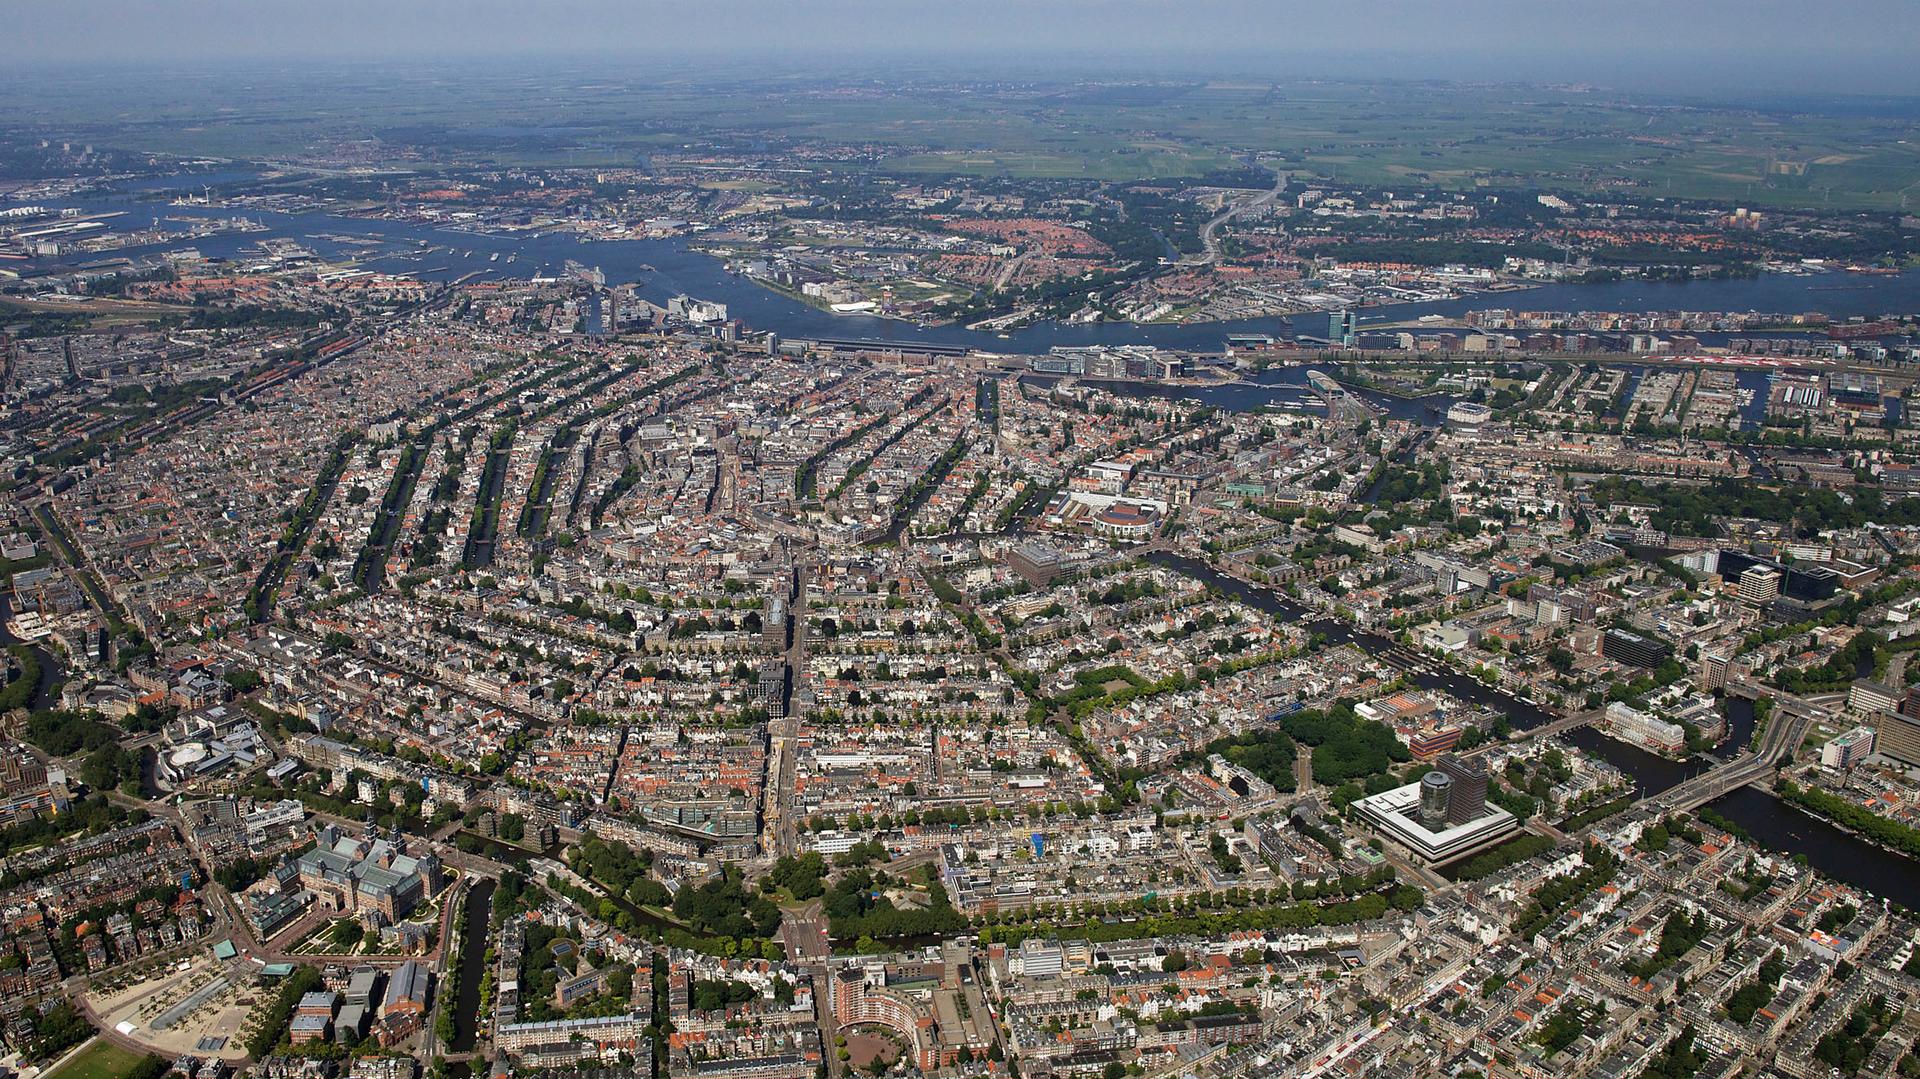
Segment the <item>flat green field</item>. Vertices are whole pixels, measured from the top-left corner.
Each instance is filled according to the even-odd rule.
[[[93,1042],[62,1066],[48,1075],[45,1079],[119,1079],[132,1073],[134,1069],[145,1057],[97,1037]]]
[[[1920,105],[1890,101],[1862,109],[1838,100],[1758,107],[1676,102],[1627,93],[1523,86],[1292,78],[971,81],[962,76],[876,79],[871,72],[800,78],[750,71],[444,69],[419,64],[206,75],[15,79],[0,73],[0,98],[11,102],[0,139],[53,136],[132,150],[256,159],[321,161],[373,152],[400,169],[482,165],[606,166],[687,152],[760,159],[800,150],[841,170],[873,169],[918,178],[939,175],[1106,181],[1202,176],[1253,161],[1331,180],[1374,185],[1413,184],[1465,191],[1508,188],[1700,199],[1776,208],[1920,210]]]
[[[1077,178],[1104,181],[1121,181],[1159,177],[1178,178],[1199,176],[1216,169],[1232,167],[1233,161],[1227,156],[1211,152],[1155,151],[1129,150],[1068,152],[960,150],[899,155],[885,159],[885,167],[895,172],[949,175],[1008,176],[1018,178]]]

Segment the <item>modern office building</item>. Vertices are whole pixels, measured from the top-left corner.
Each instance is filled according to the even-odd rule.
[[[1869,715],[1882,711],[1895,711],[1901,706],[1903,695],[1901,689],[1868,679],[1856,679],[1850,686],[1846,709],[1857,714]]]
[[[1822,748],[1822,765],[1832,768],[1850,768],[1875,751],[1875,732],[1871,727],[1861,726],[1845,732],[1828,741]]]
[[[1710,692],[1724,689],[1727,684],[1731,663],[1730,656],[1716,652],[1704,652],[1701,656],[1696,682],[1699,689]]]
[[[1777,570],[1756,566],[1742,572],[1738,579],[1738,594],[1742,601],[1764,606],[1779,598],[1781,594],[1782,576]]]
[[[1447,818],[1453,824],[1465,824],[1484,815],[1489,782],[1485,761],[1478,757],[1463,757],[1448,753],[1435,762],[1438,769],[1449,776],[1451,784]]]
[[[1426,761],[1431,760],[1453,749],[1459,742],[1464,732],[1460,725],[1446,724],[1441,726],[1424,728],[1411,734],[1408,739],[1409,748],[1414,761]]]
[[[1448,808],[1452,791],[1452,778],[1443,771],[1436,770],[1423,776],[1419,784],[1420,795],[1418,819],[1423,828],[1433,831],[1443,830],[1447,822]]]
[[[1434,771],[1419,783],[1409,784],[1354,802],[1362,818],[1384,838],[1401,846],[1424,861],[1435,864],[1451,862],[1502,842],[1520,829],[1520,822],[1510,813],[1496,806],[1483,806],[1480,817],[1461,823],[1445,820],[1431,827],[1423,819],[1440,808],[1427,800],[1440,798],[1442,794],[1427,795],[1431,786],[1441,787],[1449,807],[1453,804],[1455,783],[1450,775],[1444,783],[1429,785],[1426,780],[1447,773]]]
[[[1036,588],[1046,587],[1069,568],[1067,561],[1060,551],[1041,543],[1027,543],[1015,547],[1007,556],[1007,566]]]
[[[1816,566],[1794,566],[1786,569],[1782,583],[1782,594],[1793,599],[1809,602],[1817,602],[1833,597],[1840,589],[1840,574],[1830,567]]]
[[[1779,576],[1779,595],[1806,604],[1818,604],[1836,595],[1842,584],[1841,575],[1829,566],[1797,564],[1791,566],[1744,552],[1724,549],[1699,553],[1684,559],[1683,563],[1702,572],[1719,574],[1722,579],[1735,585],[1744,597],[1744,578],[1749,571],[1757,569],[1771,572]]]
[[[1355,339],[1355,319],[1351,310],[1341,310],[1330,313],[1328,339],[1331,344],[1342,347],[1353,346]]]
[[[1601,654],[1615,661],[1651,669],[1663,663],[1672,656],[1672,646],[1668,643],[1627,630],[1615,628],[1607,630],[1602,639]]]
[[[1909,765],[1920,765],[1920,719],[1895,712],[1882,712],[1876,718],[1874,748],[1877,753]]]

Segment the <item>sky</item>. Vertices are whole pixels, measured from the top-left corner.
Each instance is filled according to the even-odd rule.
[[[6,63],[73,68],[132,61],[173,64],[261,61],[541,58],[702,61],[744,56],[799,72],[821,63],[865,63],[884,76],[930,63],[1160,75],[1209,71],[1580,82],[1621,89],[1641,87],[1705,94],[1732,92],[1920,94],[1920,67],[1907,59],[1920,34],[1920,0],[1328,0],[718,0],[78,0],[64,4],[5,0],[0,15],[9,42]]]

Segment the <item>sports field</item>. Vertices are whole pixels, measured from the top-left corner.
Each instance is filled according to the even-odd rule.
[[[129,1051],[102,1038],[97,1038],[64,1064],[48,1075],[45,1079],[120,1079],[131,1074],[146,1057]]]

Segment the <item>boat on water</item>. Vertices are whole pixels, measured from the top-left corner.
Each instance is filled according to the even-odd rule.
[[[497,262],[500,256],[498,252],[492,253],[489,258],[489,262]]]

